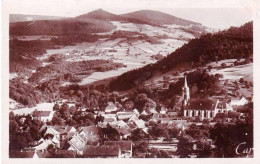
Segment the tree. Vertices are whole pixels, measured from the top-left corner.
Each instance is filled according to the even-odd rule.
[[[223,62],[221,65],[222,68],[225,68],[226,66],[225,62],[224,64]]]
[[[133,149],[133,156],[136,157],[142,157],[141,154],[143,154],[147,152],[148,147],[148,143],[143,141],[139,142],[134,142]]]
[[[139,94],[135,97],[135,102],[136,108],[140,111],[138,112],[142,112],[142,108],[143,109],[145,104],[147,100],[148,99],[147,94],[143,93]]]
[[[82,102],[83,102],[83,99],[84,95],[82,91],[80,90],[79,89],[77,93],[79,97],[79,101]]]
[[[13,112],[11,111],[9,114],[9,120],[14,120],[15,118],[15,116]]]
[[[192,152],[192,142],[191,144],[192,138],[190,136],[186,135],[183,135],[179,137],[179,141],[178,145],[177,154],[180,158],[186,158],[190,157],[190,155]]]
[[[197,145],[198,148],[196,152],[198,158],[207,158],[212,157],[212,153],[210,144],[209,144],[205,142],[198,142]]]
[[[30,128],[30,134],[33,140],[36,141],[34,140],[39,140],[40,138],[40,131],[38,126],[34,125],[31,127]]]
[[[115,91],[111,93],[113,94],[111,95],[115,104],[117,101],[118,96],[119,98],[119,93]]]
[[[73,115],[74,115],[74,114],[76,111],[76,107],[75,106],[71,106],[69,109],[70,114]]]
[[[195,85],[191,87],[191,94],[194,94],[198,92],[198,87]]]
[[[59,107],[60,109],[59,104],[55,103],[55,105],[53,107],[53,111],[59,111]]]
[[[64,121],[64,120],[59,117],[55,116],[53,116],[52,121],[51,120],[52,125],[63,125]]]
[[[131,111],[133,109],[135,105],[133,101],[127,101],[124,105],[125,109],[129,111]]]
[[[14,135],[18,133],[19,131],[19,126],[15,120],[10,120],[9,125],[9,134],[14,134]]]

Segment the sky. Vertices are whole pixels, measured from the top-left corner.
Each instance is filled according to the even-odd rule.
[[[239,26],[247,22],[252,20],[252,10],[250,10],[246,7],[254,4],[245,4],[238,0],[178,0],[10,0],[6,1],[8,8],[9,13],[14,14],[44,15],[55,16],[59,16],[72,17],[87,13],[94,10],[102,8],[102,9],[115,14],[122,14],[135,11],[142,10],[155,10],[159,11],[179,17],[185,19],[201,23],[206,26],[214,28],[222,29],[227,28],[231,26]]]

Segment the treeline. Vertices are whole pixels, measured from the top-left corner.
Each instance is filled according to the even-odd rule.
[[[38,66],[42,63],[35,58],[38,56],[42,55],[47,52],[46,51],[47,48],[51,48],[52,47],[49,41],[20,41],[16,39],[9,41],[9,59],[10,65],[9,63],[10,72],[20,72],[26,69],[26,68],[30,69],[34,69],[38,67]]]
[[[32,107],[41,102],[47,102],[51,100],[50,92],[49,94],[47,94],[42,92],[30,84],[27,84],[22,81],[19,79],[11,79],[9,83],[9,96],[12,100],[13,99],[19,103],[20,103],[27,106]]]
[[[62,60],[56,60],[51,64],[44,67],[39,67],[36,72],[29,79],[30,82],[37,83],[44,79],[46,80],[55,78],[61,75],[65,77],[62,79],[67,79],[68,81],[75,82],[80,82],[85,76],[86,75],[87,76],[96,71],[103,72],[111,70],[114,70],[124,66],[122,63],[114,63],[113,61],[109,60],[103,60],[99,59],[97,60],[82,61],[74,62],[69,62]]]
[[[114,80],[110,84],[110,90],[127,90],[137,86],[149,79],[157,72],[165,73],[173,69],[181,70],[189,68],[194,68],[205,65],[207,63],[227,59],[239,59],[243,58],[250,59],[253,57],[253,23],[249,22],[240,27],[233,27],[227,30],[219,32],[215,34],[210,34],[202,35],[201,37],[193,39],[187,44],[178,49],[160,61],[154,64],[150,64],[142,68],[130,71],[120,76]]]

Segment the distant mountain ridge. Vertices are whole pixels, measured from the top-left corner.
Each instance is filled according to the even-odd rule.
[[[186,20],[167,14],[157,11],[147,10],[143,10],[130,13],[126,14],[118,15],[100,9],[87,13],[73,18],[59,17],[51,16],[29,15],[10,14],[9,21],[10,19],[10,34],[15,35],[56,35],[69,34],[73,35],[78,34],[86,34],[104,32],[108,32],[115,28],[117,28],[109,21],[118,21],[134,23],[139,24],[145,24],[153,26],[160,26],[165,24],[188,25],[201,25],[198,23]]]
[[[15,14],[10,14],[9,17],[9,21],[10,23],[21,22],[29,21],[44,20],[57,20],[66,18],[67,17],[51,16],[35,15],[31,15]]]
[[[131,18],[138,19],[142,21],[148,22],[159,25],[168,24],[185,25],[201,25],[201,23],[199,23],[187,20],[173,16],[172,15],[157,11],[149,10],[142,10],[138,11],[125,14],[123,14],[120,16]]]
[[[99,10],[95,10],[90,12],[86,14],[80,15],[74,18],[80,18],[84,19],[86,18],[91,19],[95,19],[107,21],[125,21],[134,23],[143,24],[155,25],[157,24],[152,24],[152,23],[141,20],[134,18],[130,18],[123,16],[117,15],[106,11],[102,9],[97,9]]]
[[[11,23],[10,26],[10,34],[13,35],[74,35],[81,34],[79,35],[88,34],[102,32],[108,32],[115,28],[115,27],[112,23],[105,21],[94,19],[89,19],[69,18],[71,19],[50,20],[39,20],[35,21],[23,22]]]

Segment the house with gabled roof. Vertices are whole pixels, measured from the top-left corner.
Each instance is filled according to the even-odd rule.
[[[79,155],[82,155],[83,153],[84,147],[86,144],[86,143],[83,137],[81,136],[77,133],[72,137],[72,138],[68,140],[62,149],[62,150],[66,150],[77,151],[75,152]]]
[[[230,100],[230,105],[233,106],[242,106],[248,103],[249,102],[246,98],[242,96],[243,97],[238,98],[234,98]]]
[[[132,111],[136,114],[137,118],[140,114],[140,112],[136,109],[135,109]]]
[[[47,150],[47,148],[51,145],[53,145],[53,147],[58,148],[60,148],[60,142],[54,135],[53,138],[49,138],[45,139],[41,138],[38,142],[38,146],[37,144],[34,148],[36,150]]]
[[[112,102],[108,102],[108,103],[105,109],[105,113],[108,114],[116,113],[117,111],[117,106]]]
[[[136,116],[136,113],[132,112],[129,112],[124,111],[120,112],[117,112],[117,115],[116,113],[118,120],[127,120],[133,116]]]
[[[134,124],[136,127],[137,128],[138,128],[142,129],[146,127],[145,124],[145,122],[141,119],[136,118],[138,117],[131,117],[128,121],[128,125]]]
[[[100,139],[100,128],[94,125],[89,126],[81,127],[79,129],[79,134],[83,140],[84,140],[86,144],[90,144],[97,143]]]
[[[45,134],[45,135],[47,134],[51,134],[55,136],[58,140],[64,140],[68,137],[65,136],[71,133],[75,133],[77,130],[72,126],[56,126],[58,125],[52,126],[45,125],[40,129],[42,130],[46,128],[47,128]]]
[[[56,111],[39,111],[36,109],[32,112],[32,116],[34,120],[35,119],[45,122],[51,121],[55,112]]]

